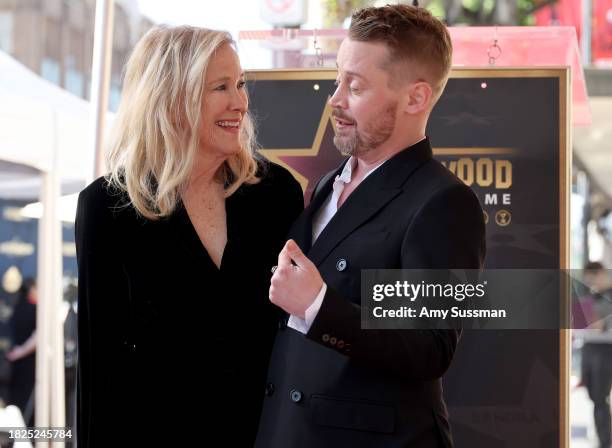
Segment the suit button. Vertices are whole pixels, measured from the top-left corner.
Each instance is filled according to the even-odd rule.
[[[273,383],[267,383],[265,387],[265,395],[269,397],[272,396],[275,390],[275,387]]]
[[[329,341],[330,345],[334,346],[336,344],[337,340],[335,337],[331,337]]]
[[[291,400],[295,403],[299,403],[302,400],[303,396],[301,391],[297,390],[293,389],[295,390],[291,390],[290,395]]]
[[[342,258],[338,260],[336,266],[337,270],[341,272],[345,270],[347,266],[347,263],[345,259]]]
[[[330,338],[329,334],[324,334],[323,336],[322,334],[322,338],[323,342],[328,342]]]

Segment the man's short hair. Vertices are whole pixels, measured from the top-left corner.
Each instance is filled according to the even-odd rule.
[[[404,4],[396,4],[380,7],[368,7],[353,13],[348,35],[351,40],[366,42],[380,42],[385,44],[389,50],[390,60],[386,64],[391,71],[391,79],[393,84],[398,84],[409,75],[417,80],[426,81],[431,85],[434,92],[434,102],[438,99],[443,90],[448,78],[452,61],[452,45],[450,36],[444,24],[425,9]]]

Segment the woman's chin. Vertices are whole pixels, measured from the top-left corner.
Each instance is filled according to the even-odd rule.
[[[223,158],[228,158],[237,154],[241,151],[240,145],[236,143],[231,145],[216,145],[213,147],[207,147],[201,148],[202,153],[212,155]]]
[[[230,147],[225,149],[228,149],[224,152],[229,156],[233,156],[237,154],[241,151],[241,148],[239,144],[237,144]]]

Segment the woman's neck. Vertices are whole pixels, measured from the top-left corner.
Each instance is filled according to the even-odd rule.
[[[225,158],[216,158],[212,161],[209,157],[208,161],[204,157],[200,157],[195,161],[187,186],[186,190],[194,190],[201,191],[211,189],[220,183],[216,178],[219,170],[225,161]]]

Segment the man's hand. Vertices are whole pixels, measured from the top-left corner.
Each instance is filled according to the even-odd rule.
[[[316,267],[303,253],[299,247],[293,240],[288,240],[279,255],[278,265],[272,277],[269,295],[270,301],[292,315],[304,319],[306,309],[314,302],[324,282]]]

